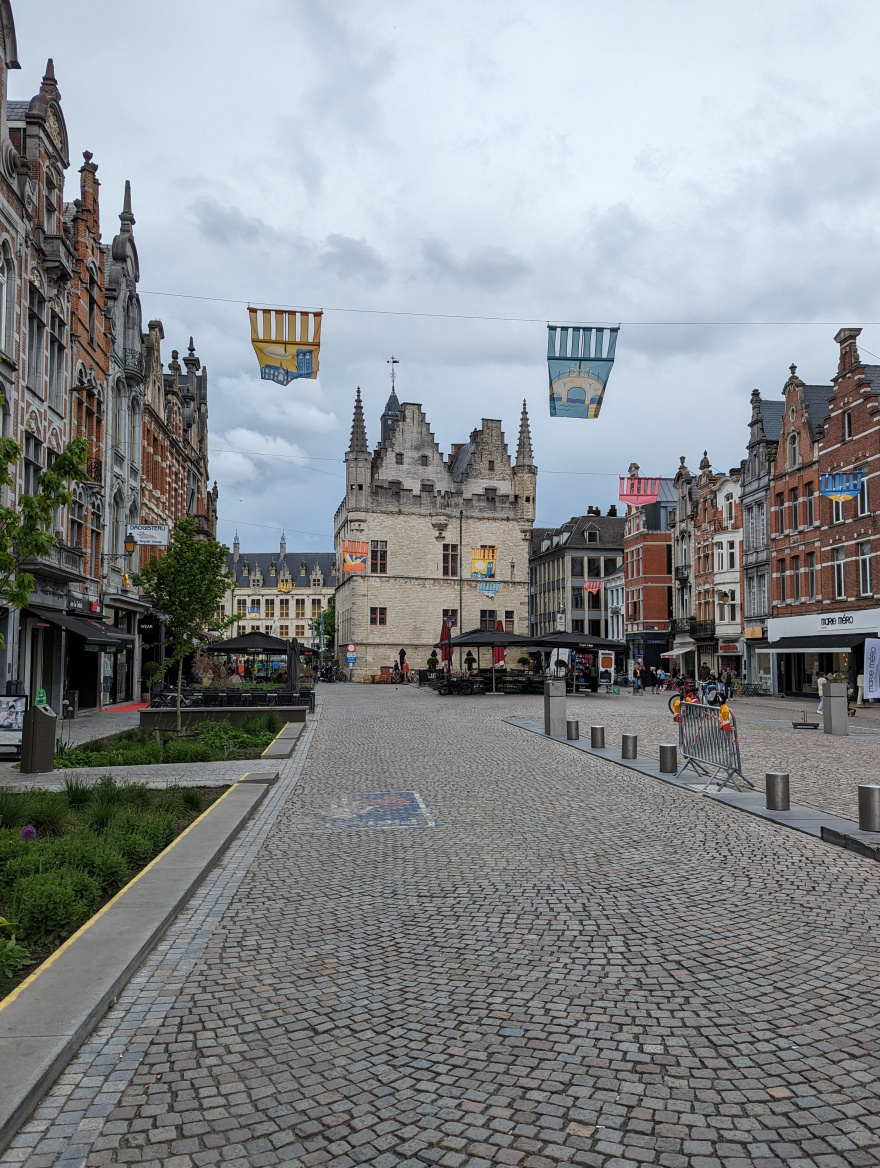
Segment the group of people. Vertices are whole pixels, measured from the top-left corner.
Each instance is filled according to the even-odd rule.
[[[643,694],[649,690],[656,694],[665,688],[667,680],[667,674],[662,667],[656,669],[652,667],[648,668],[642,665],[636,665],[633,672],[633,696]]]

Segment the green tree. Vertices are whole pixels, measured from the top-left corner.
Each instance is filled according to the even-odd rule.
[[[87,439],[74,439],[46,470],[38,476],[36,494],[22,494],[17,507],[0,505],[0,597],[6,604],[19,610],[25,608],[35,587],[34,574],[21,570],[21,564],[29,559],[47,556],[58,542],[53,532],[55,510],[73,503],[72,483],[86,480]],[[9,488],[14,491],[17,467],[22,457],[22,448],[12,438],[0,438],[0,488]],[[5,639],[0,634],[0,647],[5,648]],[[0,408],[6,402],[0,393]]]
[[[335,595],[329,598],[326,608],[323,612],[324,648],[332,648],[335,640]],[[309,620],[309,624],[314,634],[315,643],[320,645],[321,627],[321,617]]]
[[[204,640],[206,627],[227,627],[236,619],[233,615],[218,623],[217,610],[234,577],[227,569],[228,548],[215,540],[198,537],[195,518],[186,517],[177,522],[166,554],[152,559],[132,578],[170,632],[174,649],[166,659],[163,672],[177,664],[176,723],[178,735],[182,729],[181,702],[183,660]]]

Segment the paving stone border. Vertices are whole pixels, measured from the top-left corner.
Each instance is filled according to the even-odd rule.
[[[269,771],[247,773],[211,806],[0,1004],[0,1151],[4,1149],[48,1089],[110,1007],[141,962],[224,853],[279,776]]]

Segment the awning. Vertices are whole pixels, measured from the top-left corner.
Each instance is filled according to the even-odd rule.
[[[695,643],[691,642],[665,653],[660,654],[661,658],[672,658],[683,655],[687,653],[692,652],[696,649]]]
[[[31,605],[26,611],[39,620],[45,621],[85,639],[89,644],[117,647],[134,642],[134,636],[112,628],[100,622],[73,616],[53,610]]]
[[[829,652],[845,652],[862,645],[866,637],[874,634],[861,633],[843,634],[836,634],[782,638],[769,644],[769,650],[776,652],[805,652],[810,651]]]

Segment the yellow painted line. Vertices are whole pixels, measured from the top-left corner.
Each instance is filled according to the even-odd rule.
[[[31,974],[0,1002],[0,1011],[10,1005],[26,987],[31,984],[60,957],[62,953],[90,928],[98,920],[136,883],[165,856],[194,828],[237,787],[239,780],[232,784],[226,792],[202,813],[161,852],[143,868],[115,895],[74,933],[68,938]]]
[[[284,732],[287,724],[285,724],[273,740],[261,754],[261,757],[265,757],[266,753],[272,748]]]

